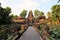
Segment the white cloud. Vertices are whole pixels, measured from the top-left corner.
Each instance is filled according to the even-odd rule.
[[[43,2],[47,2],[46,3],[50,1],[51,0],[42,0]]]
[[[16,7],[23,9],[27,9],[28,10],[37,8],[39,5],[39,4],[33,1],[27,0],[23,3],[18,3],[20,4]]]
[[[17,8],[14,8],[16,9],[12,8],[13,13],[16,14],[18,13],[19,15],[20,13],[23,9],[29,10],[27,11],[32,10],[33,10],[38,8],[39,4],[33,1],[27,0],[26,0],[21,3],[16,3],[20,5],[14,6]]]
[[[37,2],[30,0],[12,0],[14,1],[10,0],[1,0],[0,2],[1,2],[3,7],[9,6],[10,8],[11,6],[12,12],[13,14],[18,15],[19,15],[22,10],[24,9],[29,10],[33,10],[38,8],[39,6],[38,2]]]
[[[0,0],[0,3],[5,2],[5,0]]]

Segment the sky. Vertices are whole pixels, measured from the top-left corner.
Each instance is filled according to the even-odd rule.
[[[57,4],[58,0],[0,0],[1,6],[5,8],[6,7],[10,7],[12,11],[12,13],[10,14],[19,15],[22,11],[23,9],[28,10],[29,13],[29,10],[33,10],[32,11],[36,10],[43,11],[45,14],[45,16],[47,12],[50,11],[51,11],[51,7],[56,4]]]

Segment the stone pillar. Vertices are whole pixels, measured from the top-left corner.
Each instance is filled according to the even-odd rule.
[[[24,24],[21,25],[21,30],[24,30],[25,28]]]

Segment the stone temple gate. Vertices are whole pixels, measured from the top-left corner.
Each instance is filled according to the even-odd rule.
[[[34,21],[34,18],[32,10],[31,12],[30,10],[27,18],[23,18],[20,16],[16,17],[16,19],[13,19],[13,22],[23,24],[33,25]]]
[[[31,25],[34,23],[34,18],[32,10],[31,12],[30,10],[27,18],[28,20],[28,24]]]

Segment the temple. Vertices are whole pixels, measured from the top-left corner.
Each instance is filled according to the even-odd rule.
[[[17,17],[15,17],[17,18],[12,20],[16,23],[23,23],[21,24],[27,23],[29,25],[33,24],[34,20],[33,12],[31,11],[30,10],[27,18],[22,18],[21,16]]]
[[[33,12],[30,10],[28,15],[27,18],[23,18],[19,16],[19,17],[16,17],[16,19],[13,20],[15,23],[20,23],[20,24],[27,24],[28,26],[31,26],[31,25],[39,25],[39,22],[41,22],[42,21],[42,23],[44,22],[43,20],[46,18],[43,16],[43,17],[39,17],[36,19],[36,18],[34,18]],[[42,20],[41,20],[42,19]]]
[[[30,10],[27,18],[29,25],[32,25],[34,22],[34,18],[32,10],[31,12]]]

